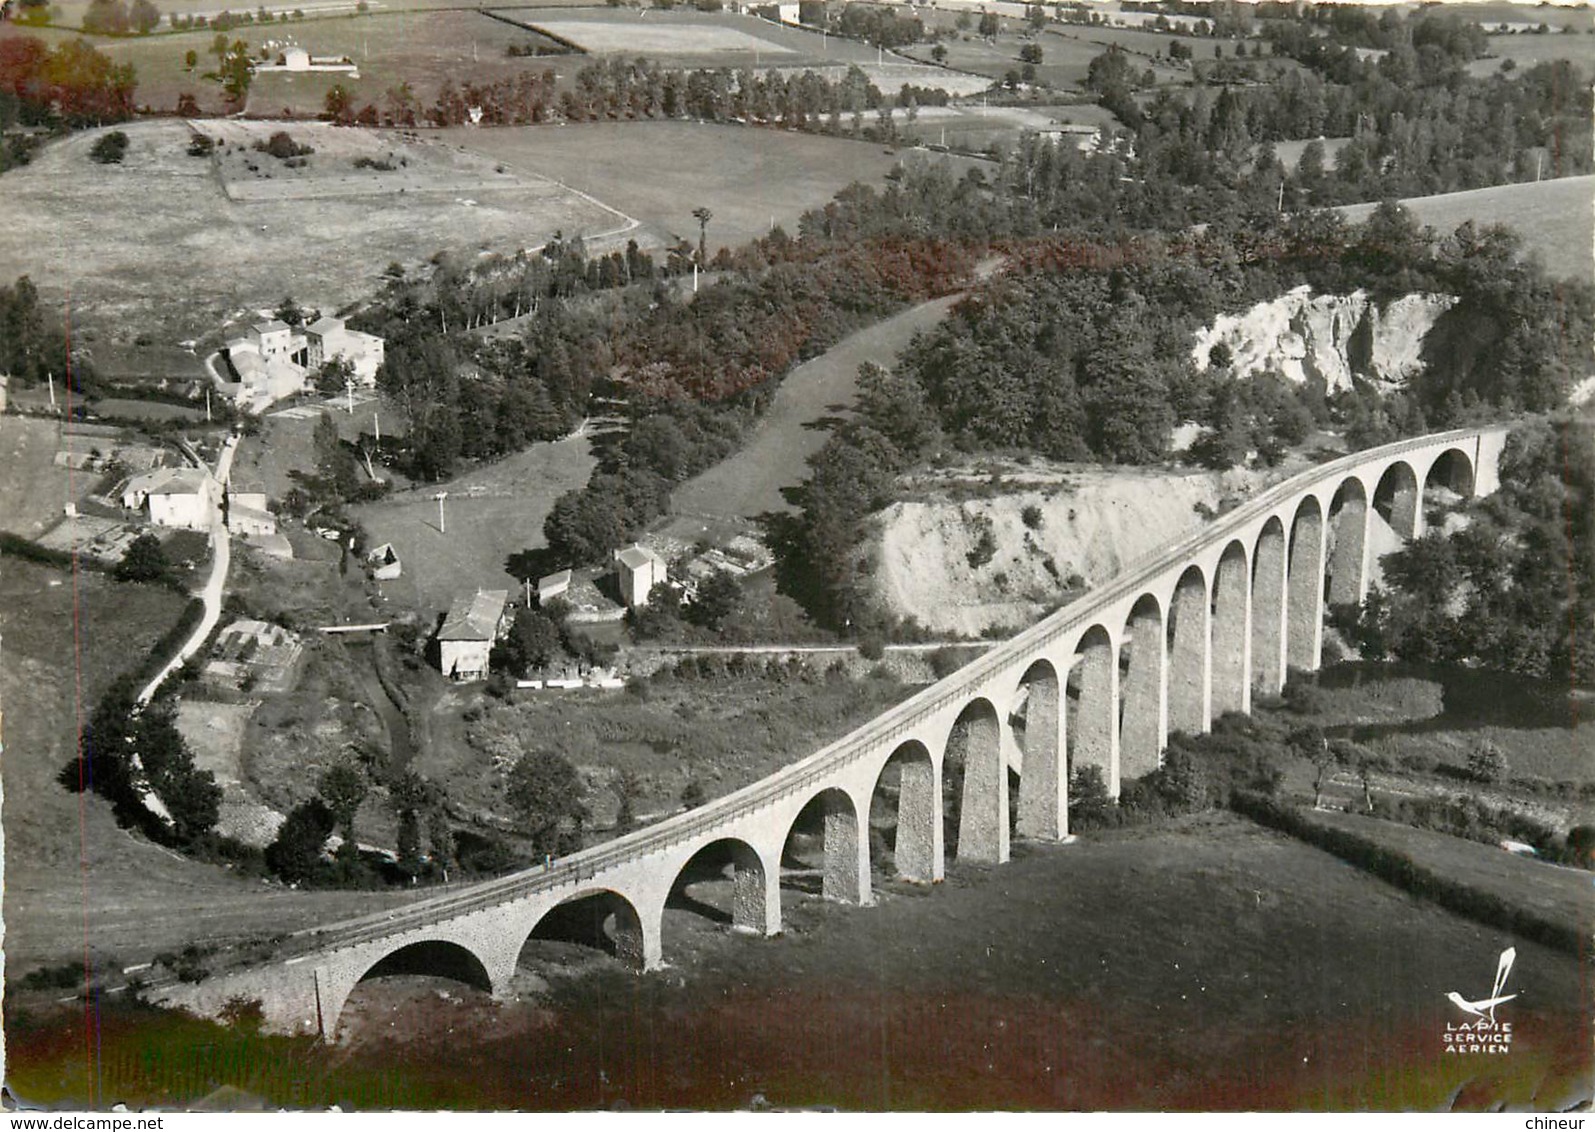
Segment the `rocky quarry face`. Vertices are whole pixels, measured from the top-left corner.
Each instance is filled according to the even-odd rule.
[[[960,500],[943,496],[895,503],[879,514],[868,565],[860,567],[880,604],[935,631],[979,636],[1029,625],[1065,598],[1110,579],[1134,559],[1199,528],[1224,500],[1248,497],[1265,479],[1249,470],[1177,474],[1141,469],[1079,470],[1048,484],[1018,485],[988,498]]]
[[[1230,349],[1234,376],[1243,377],[1273,371],[1298,384],[1312,378],[1322,380],[1330,393],[1351,388],[1354,377],[1388,388],[1402,385],[1420,368],[1424,340],[1440,316],[1458,301],[1454,296],[1425,293],[1407,295],[1380,306],[1361,289],[1348,295],[1316,295],[1305,285],[1238,315],[1220,315],[1212,326],[1198,331],[1192,350],[1193,362],[1199,370],[1207,368],[1213,347],[1222,343]]]

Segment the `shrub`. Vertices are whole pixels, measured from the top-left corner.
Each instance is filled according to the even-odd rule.
[[[75,960],[52,966],[42,967],[31,971],[20,980],[20,985],[26,989],[64,989],[78,986],[85,981],[85,967],[83,961]]]
[[[1040,530],[1044,522],[1042,511],[1038,504],[1026,504],[1021,511],[1021,519],[1025,527],[1031,530]]]
[[[129,145],[129,139],[123,131],[115,130],[104,135],[94,143],[90,151],[90,158],[98,164],[121,163]]]
[[[1295,714],[1306,715],[1316,715],[1322,713],[1326,705],[1326,697],[1309,676],[1303,673],[1293,672],[1287,680],[1282,691],[1282,697],[1288,710]]]
[[[948,646],[944,646],[932,652],[929,658],[930,669],[937,680],[943,679],[951,675],[963,666],[965,662],[961,650]]]
[[[1114,826],[1114,804],[1109,794],[1102,768],[1097,766],[1081,766],[1072,774],[1069,785],[1069,828],[1075,832]]]
[[[878,661],[883,658],[885,651],[885,640],[879,633],[869,633],[860,637],[858,644],[858,651],[863,658],[870,661]]]
[[[1440,764],[1434,756],[1419,752],[1403,754],[1399,759],[1399,764],[1409,770],[1419,773],[1433,773]]]
[[[291,159],[307,156],[314,153],[313,147],[299,144],[285,131],[275,131],[266,142],[256,142],[254,148],[258,151],[264,152],[280,160],[287,161]]]
[[[1509,764],[1503,751],[1495,743],[1485,739],[1470,755],[1468,763],[1468,772],[1471,777],[1482,783],[1495,783],[1504,779],[1509,771]]]

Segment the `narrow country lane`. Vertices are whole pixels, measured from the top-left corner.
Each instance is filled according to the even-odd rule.
[[[143,705],[149,701],[163,682],[200,649],[218,623],[230,562],[230,535],[223,520],[221,509],[212,509],[210,539],[212,554],[212,566],[210,576],[198,596],[204,604],[204,615],[188,640],[139,693],[136,703]],[[239,439],[238,435],[231,435],[224,443],[213,473],[214,478],[221,491],[225,490]]]

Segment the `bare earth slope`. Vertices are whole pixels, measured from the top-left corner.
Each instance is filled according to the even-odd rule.
[[[1115,575],[1128,562],[1200,526],[1205,521],[1197,506],[1216,507],[1225,495],[1250,493],[1258,478],[1246,472],[1180,474],[1143,470],[1083,468],[1061,473],[1026,472],[1012,477],[1005,490],[986,498],[959,500],[959,490],[985,482],[976,476],[935,481],[917,498],[891,505],[875,519],[879,526],[871,581],[886,607],[931,629],[980,635],[990,628],[1028,624],[1056,604],[1072,574],[1095,586]],[[981,561],[977,547],[988,530],[994,547],[988,561]],[[1026,525],[1023,514],[1029,505],[1040,509],[1035,525]]]

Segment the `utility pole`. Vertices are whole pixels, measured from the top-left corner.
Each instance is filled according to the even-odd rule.
[[[448,493],[445,491],[440,491],[433,496],[439,502],[439,530],[440,534],[446,534],[446,522],[444,510],[444,502]]]
[[[53,372],[47,372],[47,378],[49,389],[49,393],[50,407],[53,414],[57,410],[57,405],[53,377]]]

